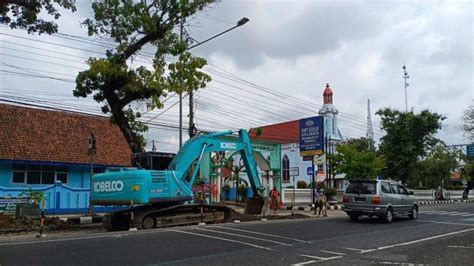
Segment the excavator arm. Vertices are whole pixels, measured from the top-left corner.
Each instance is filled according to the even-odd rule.
[[[244,163],[254,195],[261,196],[262,189],[258,176],[257,165],[252,155],[252,147],[248,133],[244,128],[239,131],[239,138],[236,140],[223,140],[219,138],[223,136],[231,135],[233,131],[227,131],[202,135],[193,138],[186,142],[168,168],[168,170],[175,171],[177,178],[191,187],[199,171],[204,153],[223,151],[239,151]],[[195,162],[195,165],[190,180],[186,180],[186,174],[188,170]]]
[[[191,189],[197,175],[201,166],[203,154],[211,152],[226,151],[239,151],[248,175],[253,194],[253,198],[247,200],[246,213],[260,213],[263,205],[262,191],[264,190],[258,177],[257,165],[253,157],[252,145],[248,133],[244,128],[239,131],[239,138],[235,140],[223,139],[220,137],[231,135],[233,131],[227,131],[202,135],[197,136],[186,142],[168,168],[176,173],[176,177],[184,183],[187,189]],[[194,163],[194,168],[190,179],[186,179],[188,171]]]

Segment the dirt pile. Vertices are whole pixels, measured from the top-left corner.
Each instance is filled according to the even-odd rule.
[[[0,233],[17,232],[28,231],[39,230],[40,226],[40,218],[32,218],[24,217],[16,219],[14,217],[5,215],[0,213]],[[70,227],[69,223],[63,221],[57,217],[46,217],[44,223],[44,230],[62,230],[66,229]]]

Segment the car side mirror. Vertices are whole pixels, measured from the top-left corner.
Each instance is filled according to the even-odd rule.
[[[414,192],[413,191],[409,191],[408,194],[410,195],[414,195]]]

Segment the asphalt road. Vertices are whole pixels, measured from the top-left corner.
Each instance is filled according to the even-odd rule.
[[[131,232],[111,233],[93,233],[69,235],[59,235],[37,240],[13,240],[0,242],[0,265],[67,265],[76,264],[99,265],[151,265],[158,264],[181,265],[309,265],[313,264],[340,265],[474,265],[474,202],[440,205],[421,205],[419,219],[413,220],[403,217],[398,218],[391,224],[386,224],[376,219],[363,218],[356,223],[352,223],[338,211],[331,211],[328,218],[315,218],[300,220],[293,220],[182,227]]]

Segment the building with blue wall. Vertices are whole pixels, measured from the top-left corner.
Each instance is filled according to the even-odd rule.
[[[62,213],[83,212],[88,209],[91,168],[95,173],[102,172],[109,167],[126,167],[131,165],[131,151],[119,128],[111,123],[108,118],[96,116],[23,107],[4,104],[0,104],[0,198],[7,198],[27,196],[30,191],[39,191],[43,193],[46,199],[45,206],[47,213]],[[88,140],[92,133],[95,137],[96,143],[95,153],[89,153]],[[105,208],[96,207],[97,211]]]

